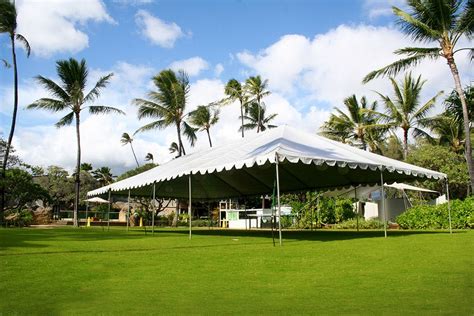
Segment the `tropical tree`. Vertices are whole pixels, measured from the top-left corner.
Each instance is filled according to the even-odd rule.
[[[265,107],[260,106],[257,102],[253,102],[249,107],[247,115],[244,115],[244,119],[248,122],[241,127],[246,130],[258,129],[256,131],[264,131],[267,129],[275,128],[278,126],[269,123],[278,115],[276,113],[272,114],[267,117],[265,111],[266,111]]]
[[[179,153],[179,147],[177,143],[176,142],[172,142],[170,145],[169,150],[170,153]],[[179,155],[178,156],[179,158]]]
[[[440,115],[433,119],[431,126],[431,130],[435,132],[439,137],[434,141],[439,145],[444,146],[448,146],[452,151],[459,154],[463,152],[464,146],[464,136],[462,123],[460,124],[455,118],[448,116]]]
[[[80,168],[81,171],[89,172],[93,170],[92,164],[88,163],[81,163]]]
[[[258,107],[254,107],[258,110],[257,117],[257,133],[261,131],[262,121],[262,115],[263,116],[261,112],[264,108],[264,104],[262,104],[262,99],[266,96],[270,95],[270,91],[268,91],[268,80],[264,80],[259,76],[252,76],[247,79],[244,87],[246,91],[249,95],[252,98],[250,102],[258,104]],[[243,125],[240,130],[246,129]]]
[[[145,157],[145,161],[151,161],[151,163],[154,163],[154,157],[152,153],[147,153]]]
[[[444,101],[446,111],[446,115],[451,117],[461,124],[463,123],[463,109],[462,105],[461,100],[458,95],[456,90],[453,90],[450,94]],[[468,118],[471,123],[474,121],[474,85],[469,85],[464,88],[463,92],[467,103],[468,113]]]
[[[133,148],[133,138],[127,133],[123,133],[120,140],[123,146],[130,144],[131,149],[136,162],[138,168],[140,166],[136,156],[135,152]]]
[[[134,104],[138,106],[138,119],[149,118],[156,118],[159,119],[143,126],[136,131],[141,132],[156,129],[162,129],[174,125],[177,131],[179,152],[178,156],[186,154],[181,135],[185,135],[193,147],[196,140],[195,130],[185,120],[187,113],[185,112],[190,89],[188,76],[181,70],[176,74],[172,69],[162,71],[152,79],[158,90],[148,92],[148,100],[144,99],[134,99]]]
[[[230,79],[227,83],[225,87],[225,93],[228,97],[228,101],[233,102],[238,100],[240,104],[240,109],[241,127],[242,139],[244,136],[244,127],[243,129],[244,121],[244,110],[246,113],[246,108],[248,104],[248,96],[244,88],[238,80],[234,79]]]
[[[95,169],[92,173],[93,176],[102,186],[110,184],[113,182],[113,176],[110,168],[106,166]]]
[[[381,93],[377,92],[385,104],[386,110],[385,114],[380,113],[380,115],[393,129],[401,128],[403,132],[404,156],[405,160],[408,154],[408,135],[410,130],[414,130],[412,134],[415,138],[420,137],[425,137],[429,139],[432,137],[423,129],[429,126],[433,119],[426,116],[435,105],[437,97],[443,93],[442,90],[422,105],[420,103],[420,97],[422,88],[426,81],[419,76],[415,79],[409,72],[399,84],[394,78],[390,78],[391,83],[394,91],[394,97],[392,98]]]
[[[17,13],[14,1],[13,3],[8,0],[0,0],[0,33],[6,33],[9,35],[10,39],[13,66],[14,84],[14,91],[13,110],[10,130],[2,163],[1,170],[0,180],[5,178],[6,167],[15,130],[18,107],[18,69],[16,53],[16,41],[18,41],[24,45],[28,58],[31,51],[29,43],[24,36],[16,32],[17,26]],[[0,223],[3,219],[3,214],[5,201],[4,186],[1,184],[0,191],[1,189],[0,206]],[[4,59],[3,61],[4,65],[8,67],[9,65]]]
[[[75,120],[75,125],[77,145],[76,170],[80,170],[81,158],[80,125],[81,112],[87,108],[90,115],[112,113],[125,114],[124,112],[114,107],[97,105],[85,105],[97,100],[103,88],[105,88],[113,75],[112,73],[102,77],[97,81],[92,89],[87,93],[84,91],[86,87],[88,74],[88,70],[85,59],[78,61],[75,59],[71,58],[68,60],[60,60],[56,62],[56,69],[61,82],[57,83],[50,79],[40,76],[36,77],[37,82],[45,88],[52,96],[52,98],[42,98],[29,105],[27,109],[42,109],[54,112],[58,112],[68,110],[69,112],[54,125],[58,128],[69,125]],[[80,172],[75,172],[75,179],[74,221],[74,226],[78,226],[78,210],[80,191]]]
[[[376,113],[377,107],[377,102],[375,101],[369,104],[365,96],[361,97],[360,102],[357,99],[356,95],[345,98],[343,102],[346,108],[346,112],[336,107],[336,114],[332,114],[327,122],[321,127],[322,135],[332,138],[341,138],[344,143],[348,141],[353,144],[358,144],[361,148],[365,150],[367,149],[368,135],[370,130],[379,128],[378,132],[373,131],[370,138],[371,144],[371,148],[377,147],[378,138],[382,137],[384,133],[380,133],[380,126],[377,121],[378,117]]]
[[[410,11],[406,12],[394,6],[393,11],[397,18],[402,30],[411,37],[414,41],[433,44],[431,47],[407,47],[396,50],[395,54],[403,56],[403,58],[389,65],[368,74],[363,81],[367,82],[379,76],[394,76],[400,72],[418,64],[423,60],[444,58],[449,66],[455,84],[455,88],[462,105],[464,135],[470,135],[470,127],[467,102],[463,91],[458,69],[454,57],[456,53],[469,49],[471,61],[474,57],[474,48],[458,48],[458,42],[464,36],[471,40],[474,35],[474,0],[407,0]],[[474,166],[472,156],[472,150],[470,137],[466,137],[465,144],[465,154],[469,172],[471,189],[474,193]]]
[[[206,131],[209,142],[211,148],[212,144],[210,133],[210,128],[218,122],[219,118],[219,109],[213,109],[208,106],[203,106],[201,105],[194,111],[190,113],[190,123],[194,126],[200,131]]]

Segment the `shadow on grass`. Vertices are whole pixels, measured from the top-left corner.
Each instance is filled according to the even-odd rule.
[[[137,240],[145,238],[186,237],[189,233],[187,229],[179,228],[156,228],[154,236],[149,229],[132,229],[128,232],[124,229],[113,228],[109,231],[95,228],[89,229],[77,229],[72,228],[38,229],[0,229],[0,251],[4,251],[10,248],[19,248],[44,249],[45,251],[16,252],[0,253],[0,256],[43,254],[94,253],[157,251],[176,249],[204,248],[253,245],[260,244],[267,244],[271,247],[273,238],[278,246],[278,231],[271,232],[270,230],[230,230],[222,229],[194,228],[192,234],[196,237],[203,237],[242,238],[239,243],[231,243],[225,242],[203,245],[194,243],[187,245],[156,248],[101,249],[77,249],[49,251],[45,248],[55,247],[55,242],[81,242],[115,240]],[[376,238],[383,238],[384,234],[382,230],[362,230],[358,232],[350,230],[283,230],[282,235],[284,243],[304,241],[312,241],[325,242],[345,240]],[[446,231],[408,231],[395,230],[387,232],[389,238],[417,235],[450,234]],[[466,231],[455,231],[455,235]],[[71,248],[76,247],[71,244]]]

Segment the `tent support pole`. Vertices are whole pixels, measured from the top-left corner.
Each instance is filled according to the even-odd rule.
[[[127,231],[129,231],[130,213],[130,190],[128,190],[127,208]]]
[[[387,216],[385,208],[385,193],[384,188],[383,171],[383,167],[381,167],[380,175],[381,179],[381,200],[382,212],[384,224],[384,237],[387,238]]]
[[[357,228],[357,232],[359,232],[359,213],[360,209],[359,202],[357,198],[357,187],[355,187],[354,190],[354,197],[356,201],[356,212],[357,210],[356,214]]]
[[[85,225],[87,228],[88,218],[88,214],[89,202],[86,202],[86,220]]]
[[[189,224],[189,239],[193,238],[192,237],[192,214],[191,210],[192,196],[192,192],[191,173],[188,178],[189,194],[188,210]]]
[[[282,245],[282,239],[281,220],[281,214],[280,195],[280,191],[279,172],[279,164],[278,155],[279,154],[275,153],[276,172],[277,192],[277,196],[278,216],[278,220],[279,220],[278,224],[279,232],[279,243],[281,247]]]
[[[109,199],[108,208],[107,225],[107,228],[109,232],[110,226],[110,218],[111,202],[112,204],[111,199],[111,191],[109,188],[109,192],[108,199]]]
[[[450,234],[452,234],[452,229],[451,212],[451,206],[449,194],[449,183],[447,177],[446,179],[446,194],[448,206],[449,225]]]
[[[154,235],[155,218],[156,206],[155,200],[156,188],[156,182],[154,182],[153,185],[153,201],[152,208],[153,206],[152,213],[152,235]]]

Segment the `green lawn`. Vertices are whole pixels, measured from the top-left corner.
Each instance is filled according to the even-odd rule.
[[[154,236],[138,231],[125,232],[123,228],[115,228],[105,233],[99,228],[79,229],[63,228],[59,229],[0,229],[0,315],[23,314],[234,314],[373,314],[381,315],[432,314],[474,315],[474,258],[474,231],[460,231],[450,235],[445,232],[389,232],[389,238],[384,240],[382,232],[326,231],[284,232],[284,245],[273,247],[270,232],[223,231],[203,229],[196,231],[190,241],[185,230],[158,230]]]

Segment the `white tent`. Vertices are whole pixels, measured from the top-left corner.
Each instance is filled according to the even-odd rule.
[[[278,197],[280,192],[293,192],[307,190],[317,190],[338,187],[349,187],[357,185],[373,185],[379,183],[389,183],[414,180],[419,178],[446,179],[446,174],[430,170],[405,163],[359,149],[287,126],[282,126],[213,148],[196,152],[170,161],[145,172],[101,188],[88,192],[88,196],[104,195],[109,192],[116,194],[126,194],[166,198],[215,199],[267,194],[271,192],[276,181]]]

